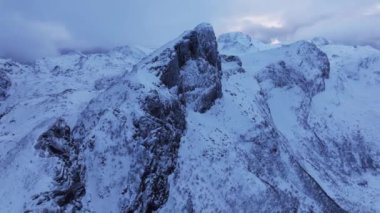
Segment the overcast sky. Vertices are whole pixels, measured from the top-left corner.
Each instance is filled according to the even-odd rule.
[[[57,55],[63,49],[72,49],[85,50],[97,48],[107,48],[127,44],[156,47],[174,38],[185,30],[190,29],[202,22],[208,22],[213,25],[217,34],[233,31],[243,31],[258,39],[269,42],[275,40],[286,42],[301,39],[309,39],[316,36],[322,36],[334,41],[351,44],[368,44],[380,48],[380,0],[228,0],[0,0],[0,57],[10,57],[20,60],[31,60],[45,56]]]

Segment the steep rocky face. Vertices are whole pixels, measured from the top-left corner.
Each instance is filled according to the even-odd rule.
[[[149,155],[152,157],[149,159],[145,159],[145,167],[142,175],[137,194],[130,206],[126,207],[126,212],[133,212],[137,211],[144,212],[151,212],[159,209],[167,201],[169,194],[168,176],[175,170],[177,161],[178,149],[180,145],[180,141],[185,129],[186,125],[184,108],[179,101],[174,101],[168,102],[163,100],[159,97],[157,91],[145,98],[142,109],[148,114],[134,121],[135,132],[133,136],[134,139],[142,142],[145,149],[143,155]],[[144,158],[144,156],[138,156]]]
[[[221,63],[218,51],[216,39],[212,27],[207,24],[201,24],[192,31],[185,33],[180,40],[176,41],[169,47],[164,47],[158,55],[158,51],[143,67],[157,73],[160,77],[161,82],[169,88],[176,87],[177,92],[183,102],[192,107],[195,111],[204,112],[210,108],[214,104],[215,100],[222,96],[221,87]]]

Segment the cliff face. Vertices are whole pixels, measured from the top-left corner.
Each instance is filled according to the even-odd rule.
[[[214,103],[216,99],[222,97],[221,82],[221,63],[216,40],[212,27],[207,24],[201,24],[192,31],[184,33],[182,36],[172,43],[161,48],[150,56],[148,61],[136,70],[147,69],[155,73],[159,76],[162,83],[169,88],[175,87],[179,96],[184,103],[191,106],[195,111],[204,112],[210,108]]]
[[[224,34],[217,41],[211,25],[201,24],[148,55],[138,49],[129,47],[117,48],[107,53],[86,55],[76,53],[38,61],[32,67],[0,59],[0,147],[0,165],[4,172],[0,173],[0,183],[4,186],[0,193],[0,210],[6,212],[20,211],[33,212],[198,212],[202,211],[219,212],[316,212],[375,211],[379,208],[376,204],[380,189],[378,183],[380,159],[378,109],[374,94],[380,89],[380,80],[377,68],[380,64],[380,51],[360,47],[356,49],[323,42],[311,42],[302,41],[287,45],[275,46],[260,43],[241,33]]]

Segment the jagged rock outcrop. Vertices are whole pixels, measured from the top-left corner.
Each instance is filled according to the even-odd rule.
[[[80,160],[80,148],[81,144],[76,143],[73,141],[70,128],[64,120],[60,118],[55,122],[51,128],[40,136],[35,144],[35,148],[39,153],[40,156],[46,158],[57,158],[57,165],[53,168],[55,176],[53,177],[54,183],[53,182],[54,188],[50,191],[38,193],[32,197],[33,203],[32,205],[25,208],[25,212],[75,212],[81,210],[82,206],[81,199],[85,192],[85,185],[84,181],[85,175],[85,167]]]
[[[185,113],[184,108],[178,100],[162,100],[156,91],[146,97],[143,103],[143,110],[148,114],[134,121],[135,133],[133,136],[135,140],[143,142],[144,149],[144,155],[150,155],[151,157],[147,159],[143,156],[138,156],[146,159],[145,166],[136,196],[130,206],[126,208],[126,212],[133,212],[137,211],[144,212],[151,212],[159,209],[167,201],[169,194],[168,176],[175,170],[177,160],[178,150],[182,136],[186,127]]]
[[[210,108],[216,100],[222,96],[221,75],[221,63],[218,51],[216,39],[215,35],[211,26],[207,24],[201,24],[192,31],[186,33],[178,40],[168,46],[163,48],[160,53],[156,52],[142,68],[152,71],[159,75],[161,82],[169,88],[176,87],[178,95],[180,95],[182,101],[191,106],[195,111],[204,112]]]

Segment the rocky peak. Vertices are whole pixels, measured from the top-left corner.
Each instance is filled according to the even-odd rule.
[[[146,69],[156,74],[162,83],[169,88],[177,87],[177,94],[181,97],[182,101],[191,106],[195,111],[204,112],[212,106],[216,99],[222,97],[221,80],[221,63],[218,51],[217,42],[212,26],[208,24],[199,24],[194,30],[186,32],[178,39],[166,45],[154,53],[146,60],[142,66],[137,66],[136,70]]]

